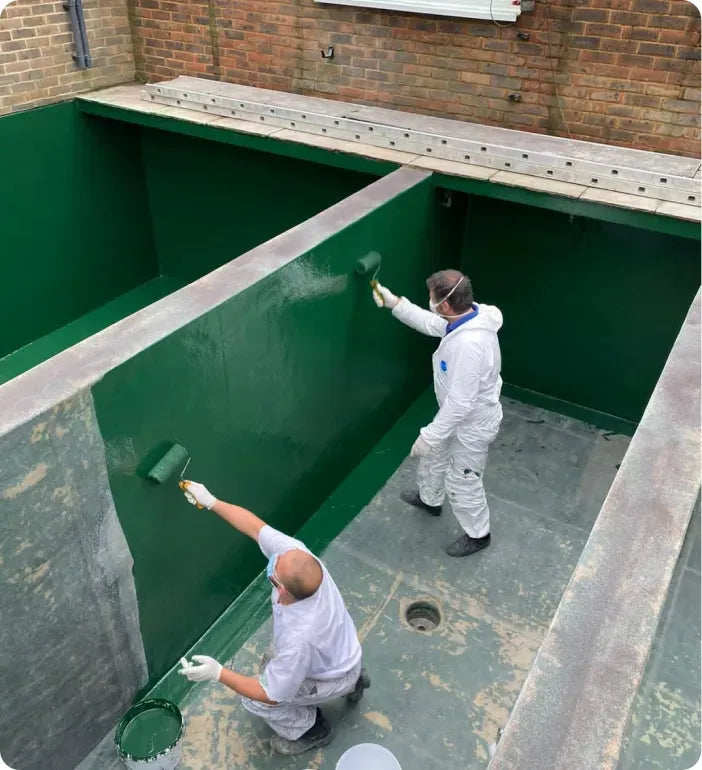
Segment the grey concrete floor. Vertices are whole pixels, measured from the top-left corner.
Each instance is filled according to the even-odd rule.
[[[208,768],[289,770],[307,768],[332,770],[345,748],[360,742],[379,742],[395,753],[405,770],[486,768],[489,745],[508,716],[629,442],[626,437],[606,434],[577,420],[513,402],[506,402],[503,428],[493,447],[486,482],[492,510],[492,546],[466,559],[450,559],[442,548],[461,532],[449,510],[436,520],[402,503],[399,490],[413,483],[415,463],[407,459],[378,494],[329,547],[323,557],[344,596],[364,645],[364,660],[374,683],[358,707],[338,701],[325,708],[337,735],[327,748],[299,758],[272,756],[268,744],[269,728],[244,712],[234,695],[221,686],[203,685],[196,688],[183,708],[188,722],[183,770],[204,770]],[[440,606],[444,622],[429,634],[411,630],[402,621],[407,602],[426,596]],[[254,674],[272,632],[269,620],[233,658],[232,668]]]
[[[493,544],[485,551],[465,559],[450,559],[442,547],[461,532],[448,509],[438,520],[409,507],[399,499],[400,489],[413,483],[415,464],[407,459],[375,497],[328,548],[323,557],[344,596],[363,643],[364,659],[374,684],[357,707],[338,701],[324,707],[336,733],[333,742],[322,750],[291,759],[272,755],[268,744],[269,728],[243,711],[236,696],[220,685],[198,685],[182,707],[188,721],[182,770],[332,770],[345,748],[360,742],[378,742],[394,752],[405,770],[469,770],[487,767],[488,746],[505,723],[627,447],[628,440],[561,415],[507,400],[503,427],[492,449],[485,480],[492,511]],[[698,508],[688,533],[632,719],[629,739],[618,770],[676,770],[689,767],[699,755],[700,520]],[[430,634],[410,630],[402,620],[407,603],[418,598],[431,598],[442,610],[443,623]],[[236,654],[230,666],[254,675],[271,634],[270,620]],[[120,767],[110,737],[80,766],[81,770],[116,770]]]

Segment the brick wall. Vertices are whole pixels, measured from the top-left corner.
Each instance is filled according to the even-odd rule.
[[[75,47],[68,16],[61,2],[43,2],[39,0],[19,0],[8,5],[0,16],[0,115],[26,108],[53,102],[79,92],[133,80],[134,67],[130,29],[126,0],[84,0],[86,27],[94,68],[79,70],[72,58]]]
[[[132,0],[137,71],[144,79],[155,80],[190,74],[280,90],[312,94],[495,125],[699,157],[700,69],[699,65],[700,19],[697,9],[685,0],[536,0],[535,12],[522,14],[516,24],[500,26],[487,22],[320,5],[310,0],[211,0],[207,2],[160,0]],[[319,51],[334,44],[334,60],[323,61]],[[519,40],[517,31],[528,33],[529,40]],[[510,101],[509,94],[518,94],[520,101]]]

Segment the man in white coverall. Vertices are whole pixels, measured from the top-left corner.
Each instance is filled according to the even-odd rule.
[[[242,696],[242,704],[247,711],[264,719],[275,733],[271,738],[272,749],[283,754],[297,754],[327,744],[331,739],[331,728],[317,704],[342,696],[357,703],[370,682],[361,662],[361,648],[355,627],[336,585],[324,566],[303,544],[268,525],[248,510],[216,499],[202,484],[186,480],[180,484],[188,501],[213,511],[239,531],[255,540],[268,561],[267,576],[272,585],[273,647],[262,663],[262,674],[258,677],[249,677],[227,669],[210,656],[193,655],[199,666],[185,661],[179,672],[192,681],[210,681],[223,683]]]
[[[433,359],[433,379],[439,409],[431,423],[422,429],[411,450],[411,457],[420,458],[417,475],[418,489],[402,491],[402,499],[436,516],[440,515],[445,493],[465,534],[448,545],[445,551],[451,556],[467,556],[490,544],[490,517],[483,482],[489,446],[496,437],[502,418],[502,410],[499,399],[502,383],[500,374],[501,357],[497,333],[502,325],[502,315],[497,307],[474,303],[470,279],[457,270],[443,270],[427,278],[430,310],[424,310],[378,284],[374,286],[373,296],[378,306],[391,309],[393,316],[412,328],[430,336],[442,337]]]

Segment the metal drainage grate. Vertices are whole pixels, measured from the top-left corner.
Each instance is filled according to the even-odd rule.
[[[411,602],[405,612],[405,620],[412,629],[421,632],[431,631],[437,628],[441,622],[441,615],[438,606],[431,601],[423,600]]]

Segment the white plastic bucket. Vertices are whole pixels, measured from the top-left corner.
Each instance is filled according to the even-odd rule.
[[[402,770],[400,763],[392,753],[381,745],[369,743],[363,743],[349,748],[340,758],[336,766],[336,770]]]

